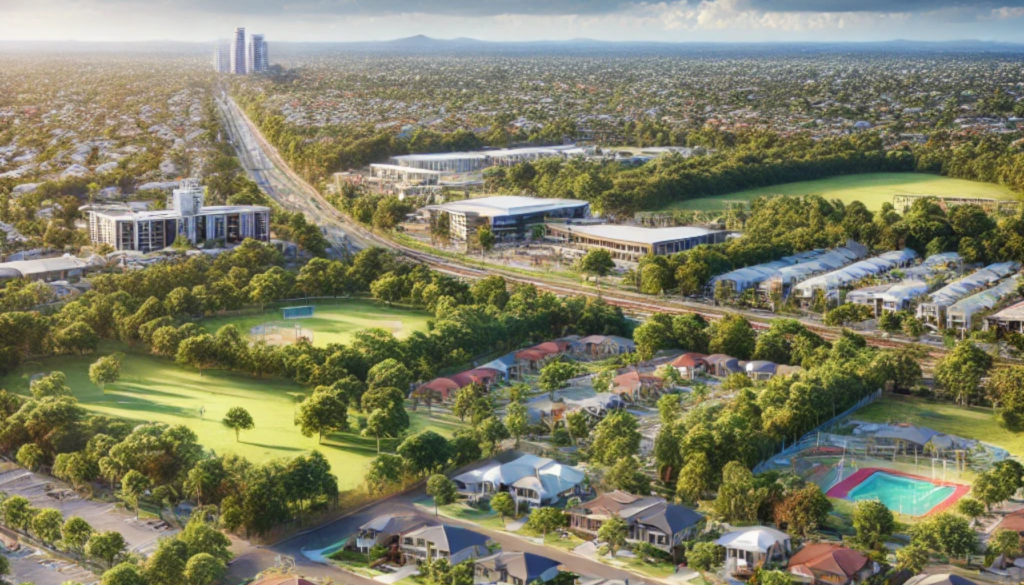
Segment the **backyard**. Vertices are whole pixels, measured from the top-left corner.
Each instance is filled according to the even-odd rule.
[[[182,367],[167,359],[131,351],[124,344],[104,344],[96,354],[81,356],[62,356],[26,363],[0,381],[0,388],[28,397],[30,376],[38,372],[63,371],[68,378],[68,383],[77,399],[90,412],[142,422],[147,421],[186,425],[198,434],[200,443],[217,454],[233,452],[258,462],[281,457],[290,457],[318,448],[328,459],[343,491],[357,487],[362,481],[365,468],[376,455],[376,440],[353,433],[333,433],[325,437],[322,445],[317,445],[317,437],[305,438],[293,423],[293,417],[299,403],[308,391],[293,382],[277,378],[257,379],[247,374],[217,370],[205,370],[202,376],[196,371]],[[108,386],[105,393],[88,379],[88,367],[99,357],[116,351],[126,352],[121,380]],[[411,433],[429,429],[450,437],[458,425],[457,421],[438,414],[431,418],[424,409],[410,413]],[[234,432],[222,425],[221,421],[228,409],[239,405],[250,412],[255,422],[255,429],[241,432],[240,441],[236,442]],[[382,449],[396,447],[396,441],[382,441]]]
[[[234,324],[244,336],[254,327],[270,322],[289,327],[299,324],[303,329],[312,331],[314,345],[322,347],[334,343],[350,343],[353,333],[368,328],[381,328],[391,332],[401,340],[415,331],[426,331],[428,321],[431,317],[428,313],[396,306],[390,306],[370,300],[360,299],[340,299],[324,301],[292,301],[285,306],[315,305],[315,315],[309,318],[283,320],[280,307],[268,308],[262,313],[218,316],[205,319],[201,324],[211,333],[228,324]]]
[[[668,208],[673,209],[712,211],[724,209],[723,201],[751,201],[757,197],[779,195],[794,196],[816,194],[828,199],[838,199],[847,204],[859,200],[871,210],[878,210],[885,201],[891,203],[894,195],[932,195],[942,197],[975,197],[1008,200],[1020,199],[1019,196],[1004,186],[918,173],[868,173],[811,181],[797,182],[774,186],[752,189],[715,197],[696,198],[671,204]]]

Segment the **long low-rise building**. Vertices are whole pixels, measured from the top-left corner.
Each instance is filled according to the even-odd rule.
[[[655,228],[605,224],[597,225],[581,225],[550,223],[546,225],[547,237],[565,243],[591,248],[607,249],[615,259],[635,261],[644,255],[651,254],[661,255],[682,252],[700,245],[724,243],[728,232],[697,227],[677,227]]]
[[[1020,282],[1021,274],[1016,273],[992,287],[963,299],[955,303],[946,310],[946,326],[951,328],[970,329],[973,324],[973,319],[976,314],[993,309],[1005,299],[1016,293]]]
[[[805,280],[794,287],[794,294],[804,303],[810,302],[814,297],[817,291],[821,291],[827,300],[838,300],[840,289],[848,287],[865,278],[882,274],[895,269],[910,266],[918,256],[916,251],[909,249],[887,252],[878,256],[857,262],[841,269]]]
[[[0,281],[22,278],[30,280],[49,282],[75,279],[82,276],[89,271],[102,268],[106,263],[98,256],[94,256],[89,259],[82,259],[67,254],[60,257],[16,261],[0,263]]]
[[[897,271],[893,271],[892,275],[899,275],[900,280],[863,288],[852,291],[846,296],[846,301],[871,307],[876,318],[886,312],[894,312],[908,309],[915,300],[925,295],[931,287],[928,283],[934,276],[960,265],[960,256],[955,251],[930,255],[919,265]]]
[[[197,179],[189,179],[181,182],[181,187],[172,192],[170,204],[168,210],[136,212],[130,209],[109,209],[99,208],[89,210],[89,227],[91,241],[96,244],[108,244],[116,250],[132,250],[146,253],[171,246],[179,235],[186,237],[193,244],[201,244],[207,241],[220,241],[228,245],[239,243],[248,238],[266,242],[270,241],[270,211],[269,207],[244,205],[228,206],[204,206],[205,191]]]
[[[527,226],[541,224],[548,218],[583,219],[590,215],[590,205],[587,201],[569,199],[539,198],[520,196],[494,196],[426,206],[420,210],[430,219],[446,213],[450,219],[450,233],[453,238],[465,241],[481,227],[485,225],[490,226],[495,235],[503,236],[524,234]]]
[[[752,287],[757,287],[780,274],[780,270],[805,264],[816,264],[819,259],[828,256],[832,251],[825,249],[815,249],[783,257],[773,261],[736,269],[714,277],[708,282],[708,293],[713,294],[717,288],[722,287],[736,294],[740,293]],[[861,246],[849,241],[845,247],[856,253],[857,249],[853,246]]]
[[[391,165],[449,173],[463,173],[477,171],[493,166],[511,166],[519,163],[554,157],[581,157],[589,154],[589,150],[572,145],[561,145],[546,147],[530,147],[479,151],[401,155],[392,157],[389,161]]]
[[[991,285],[996,283],[1017,271],[1021,266],[1015,262],[1003,262],[990,265],[950,284],[929,295],[928,301],[918,305],[917,317],[923,320],[925,324],[939,328],[945,327],[946,321],[946,310],[956,302]]]

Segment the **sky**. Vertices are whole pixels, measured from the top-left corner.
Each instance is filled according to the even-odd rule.
[[[936,41],[973,39],[1024,43],[1024,0],[672,0],[660,1],[584,0],[0,0],[0,40],[146,41],[165,40],[205,42],[229,36],[236,25],[267,36],[268,41],[308,41],[315,42],[385,40],[421,34],[438,38],[468,37],[494,41],[558,40],[580,38],[623,41],[720,42],[783,41],[811,42],[832,41],[879,41],[901,39]]]

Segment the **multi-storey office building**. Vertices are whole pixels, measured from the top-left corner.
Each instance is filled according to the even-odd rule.
[[[182,180],[181,187],[172,192],[167,210],[136,212],[126,209],[97,209],[89,211],[90,236],[93,243],[110,245],[117,250],[129,250],[147,252],[162,249],[171,245],[179,235],[186,237],[190,242],[197,245],[212,240],[220,241],[227,245],[237,244],[247,238],[268,242],[270,238],[270,208],[261,206],[204,206],[204,190],[195,179]]]

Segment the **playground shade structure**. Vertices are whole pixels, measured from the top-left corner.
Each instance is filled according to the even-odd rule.
[[[933,481],[919,476],[881,469],[868,468],[860,470],[834,486],[828,491],[827,496],[835,498],[844,498],[854,502],[864,500],[878,500],[892,511],[911,516],[922,516],[948,508],[968,491],[968,486]]]

